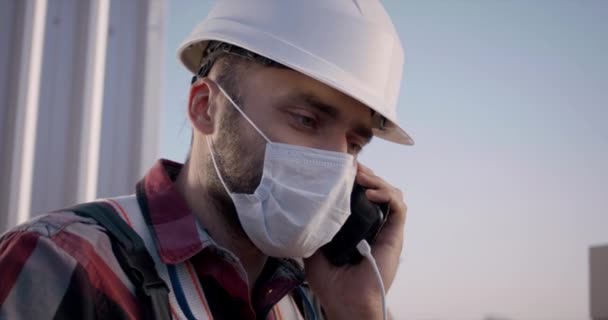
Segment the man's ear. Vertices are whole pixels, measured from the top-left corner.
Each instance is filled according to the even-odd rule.
[[[194,130],[198,131],[203,134],[211,134],[214,130],[214,123],[212,115],[214,113],[210,109],[211,105],[210,94],[212,91],[209,85],[210,83],[205,79],[200,79],[191,86],[188,107],[188,115]]]

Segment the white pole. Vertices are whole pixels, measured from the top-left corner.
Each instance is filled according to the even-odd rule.
[[[22,23],[24,29],[20,52],[23,56],[19,70],[19,81],[16,106],[17,110],[15,126],[14,147],[12,158],[13,168],[10,179],[11,183],[9,201],[9,218],[7,222],[9,227],[27,220],[30,216],[31,196],[35,151],[35,147],[40,78],[42,67],[41,63],[42,59],[44,40],[44,30],[47,4],[47,0],[29,0],[26,4],[26,8]]]
[[[97,196],[97,188],[99,164],[99,156],[101,140],[102,116],[107,44],[110,7],[110,0],[91,0],[91,11],[90,40],[88,44],[88,50],[90,59],[86,66],[85,80],[91,82],[86,85],[83,104],[83,118],[81,130],[81,141],[79,167],[78,189],[79,194],[77,198],[79,202],[94,200]]]

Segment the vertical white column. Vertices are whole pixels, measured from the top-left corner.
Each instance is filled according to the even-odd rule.
[[[89,181],[96,181],[99,144],[99,131],[101,119],[101,98],[105,68],[105,39],[107,39],[107,1],[99,0],[52,0],[47,8],[47,20],[45,24],[45,42],[41,76],[36,143],[37,156],[34,163],[32,196],[30,209],[31,215],[37,215],[75,203],[95,198],[95,184]]]
[[[101,197],[134,192],[134,185],[157,156],[164,24],[164,0],[5,0],[0,2],[0,176],[4,177],[0,182],[0,233],[36,214]]]
[[[147,80],[143,78],[141,65],[144,58],[141,54],[141,39],[142,20],[147,10],[147,6],[141,7],[137,1],[129,1],[111,0],[110,5],[110,13],[105,76],[104,83],[103,107],[97,188],[97,195],[101,197],[114,196],[133,192],[133,186],[136,181],[132,174],[132,169],[135,165],[133,155],[139,153],[140,144],[138,135],[134,135],[133,131],[140,126],[138,115],[141,109],[140,92],[141,84]]]
[[[12,150],[10,150],[11,163],[8,181],[8,187],[7,224],[12,225],[23,222],[29,218],[35,149],[36,126],[38,106],[42,52],[44,41],[44,29],[47,0],[27,0],[25,4],[25,11],[21,21],[17,21],[18,25],[23,31],[21,42],[15,44],[19,49],[19,53],[22,57],[16,79],[17,83],[15,105],[16,111],[15,115]]]
[[[106,74],[103,103],[103,121],[101,136],[98,189],[98,196],[105,197],[134,192],[134,185],[154,160],[157,152],[160,104],[161,53],[163,49],[162,17],[163,0],[145,0],[129,1],[111,0],[110,7],[109,33],[107,47]]]
[[[78,35],[84,31],[80,26],[81,22],[87,20],[88,16],[82,16],[82,7],[86,7],[88,1],[66,0],[53,0],[48,3],[44,31],[44,42],[40,71],[39,103],[36,115],[37,120],[35,144],[36,156],[34,160],[30,206],[30,214],[35,215],[66,205],[66,196],[70,195],[74,189],[72,183],[75,179],[75,174],[68,174],[68,168],[73,168],[76,162],[73,155],[75,151],[74,143],[78,138],[77,120],[81,110],[80,100],[84,80],[79,70],[84,63],[85,57]]]
[[[141,129],[138,134],[142,137],[141,148],[138,161],[139,165],[138,176],[143,176],[148,169],[159,156],[160,121],[162,94],[158,88],[162,87],[163,74],[162,69],[164,55],[165,31],[164,20],[167,9],[164,1],[156,0],[150,0],[148,5],[147,26],[145,33],[146,40],[144,50],[145,54],[144,73],[145,83],[143,83],[143,93],[141,108]]]
[[[108,30],[109,26],[109,14],[110,4],[109,0],[92,0],[90,8],[90,20],[87,49],[89,58],[85,67],[85,78],[89,80],[84,92],[81,134],[79,159],[77,197],[79,202],[94,200],[97,196],[97,190],[102,119],[104,85]]]
[[[8,210],[10,196],[9,191],[12,184],[10,177],[14,139],[13,140],[15,126],[14,122],[16,110],[15,102],[16,104],[17,80],[19,75],[20,55],[20,50],[19,46],[14,44],[21,43],[22,33],[20,28],[23,24],[23,19],[25,8],[25,3],[18,0],[13,0],[9,1],[0,1],[0,49],[0,93],[0,176],[5,178],[0,179],[0,230],[3,229],[9,219],[10,214]]]

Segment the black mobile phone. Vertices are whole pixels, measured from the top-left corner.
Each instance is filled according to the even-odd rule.
[[[331,263],[336,266],[342,266],[346,264],[357,264],[363,259],[356,248],[357,244],[364,239],[371,244],[374,240],[380,229],[386,220],[390,209],[388,203],[376,203],[369,201],[365,194],[365,188],[355,183],[351,195],[351,214],[342,227],[330,242],[324,245],[321,249],[324,254]]]

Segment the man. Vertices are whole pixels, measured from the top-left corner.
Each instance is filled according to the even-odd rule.
[[[170,289],[169,304],[172,318],[199,319],[279,319],[284,318],[337,319],[382,319],[382,297],[371,263],[335,267],[318,249],[332,239],[350,214],[349,198],[354,182],[366,187],[369,201],[390,204],[391,212],[371,248],[385,287],[389,289],[395,275],[402,246],[406,209],[402,193],[355,160],[357,156],[374,135],[403,144],[414,143],[396,123],[395,107],[400,85],[403,53],[390,19],[377,0],[354,1],[338,0],[292,1],[279,0],[237,1],[218,1],[217,5],[178,50],[181,61],[193,74],[187,111],[194,132],[190,154],[184,166],[161,159],[138,184],[136,195],[104,200],[143,238],[156,263],[156,269]],[[142,318],[142,305],[133,294],[134,288],[114,255],[106,231],[92,220],[66,212],[58,212],[35,219],[4,234],[0,243],[0,318],[20,319],[65,318],[83,319],[98,318]],[[303,266],[295,262],[303,257]]]

